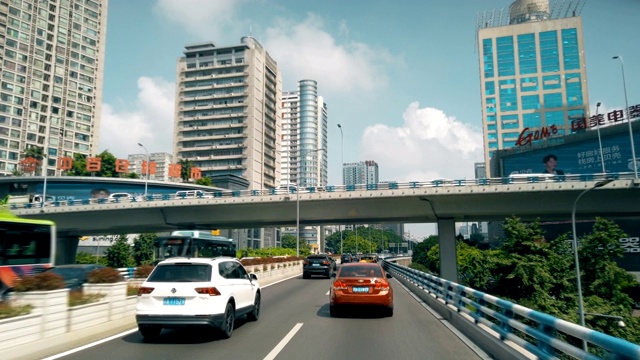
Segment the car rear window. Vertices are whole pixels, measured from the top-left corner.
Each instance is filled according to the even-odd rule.
[[[339,275],[341,277],[382,277],[382,272],[380,267],[375,266],[353,266],[349,267],[341,267]]]
[[[202,282],[211,280],[212,268],[209,264],[175,263],[171,264],[158,265],[150,275],[147,281],[150,282]]]
[[[311,259],[325,259],[328,257],[326,256],[309,256],[306,258]]]

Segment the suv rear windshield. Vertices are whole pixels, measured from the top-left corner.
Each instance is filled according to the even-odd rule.
[[[324,255],[311,255],[306,258],[311,259],[325,259],[328,257]]]
[[[150,282],[203,282],[211,280],[212,268],[209,264],[176,263],[170,264],[158,265],[150,275],[147,281]]]

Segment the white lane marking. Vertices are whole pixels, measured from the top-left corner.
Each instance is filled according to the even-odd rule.
[[[91,347],[96,346],[109,341],[125,336],[139,330],[135,328],[112,336],[104,339],[99,340],[94,342],[62,353],[45,358],[42,360],[53,360],[84,350]]]
[[[297,323],[292,329],[277,345],[264,359],[265,360],[273,360],[287,344],[299,330],[302,327],[303,323]]]
[[[330,295],[330,290],[328,290],[325,295],[327,296]]]
[[[277,284],[284,281],[289,280],[293,278],[300,277],[301,274],[297,274],[299,275],[296,275],[286,278],[283,279],[263,286],[261,284],[261,288],[265,288],[270,286],[273,285]],[[258,282],[259,284],[259,280],[258,278]]]

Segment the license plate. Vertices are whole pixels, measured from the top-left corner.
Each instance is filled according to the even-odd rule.
[[[369,288],[367,287],[353,287],[352,290],[355,293],[367,293],[369,292]]]
[[[163,305],[175,305],[180,306],[185,305],[185,298],[169,297],[167,297],[163,299]]]
[[[314,263],[313,266],[315,267],[316,266],[320,266],[320,264],[316,263]]]

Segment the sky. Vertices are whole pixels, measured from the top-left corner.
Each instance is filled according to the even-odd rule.
[[[476,40],[476,19],[479,12],[509,7],[510,0],[394,0],[281,0],[109,0],[108,6],[103,101],[99,148],[122,158],[135,153],[145,153],[137,143],[142,143],[149,152],[172,152],[176,67],[185,45],[206,41],[222,47],[240,44],[241,37],[250,35],[257,39],[277,63],[282,74],[283,91],[295,91],[299,80],[312,79],[318,82],[318,94],[324,97],[328,107],[328,135],[329,185],[341,184],[341,162],[375,161],[379,164],[380,181],[426,181],[437,178],[474,178],[474,163],[483,161],[482,118],[480,98],[479,64]],[[640,0],[582,0],[582,17],[590,110],[595,114],[595,104],[601,101],[600,113],[623,108],[625,102],[621,62],[611,57],[619,54],[623,59],[629,106],[640,103],[640,48],[637,44],[640,31],[634,24],[640,16]],[[419,238],[435,233],[435,227],[415,224],[405,228]]]

